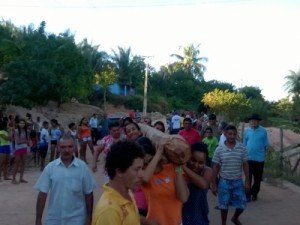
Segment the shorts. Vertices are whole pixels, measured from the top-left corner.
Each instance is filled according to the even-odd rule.
[[[10,152],[10,145],[2,145],[4,146],[0,146],[0,154],[10,154],[11,150]]]
[[[15,155],[26,155],[27,153],[27,146],[26,148],[22,148],[18,149],[15,150]]]
[[[46,159],[48,149],[48,145],[43,145],[39,147],[39,149],[40,157],[44,159],[45,157]]]
[[[218,188],[218,194],[219,208],[222,209],[228,209],[229,204],[231,203],[233,207],[237,208],[238,209],[245,209],[246,207],[246,195],[244,186],[243,181],[242,179],[230,180],[222,178],[220,178]]]
[[[58,141],[56,140],[52,140],[50,141],[51,145],[57,145]]]
[[[89,137],[84,137],[80,139],[81,142],[85,142],[92,141],[92,139],[89,135]]]

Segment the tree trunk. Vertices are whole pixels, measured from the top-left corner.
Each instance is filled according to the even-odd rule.
[[[106,93],[107,91],[105,87],[103,94],[103,102],[104,108],[104,112],[105,114],[107,109],[106,100]]]

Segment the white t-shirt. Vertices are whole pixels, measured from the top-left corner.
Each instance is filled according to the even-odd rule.
[[[89,123],[92,129],[93,128],[97,128],[98,126],[98,119],[94,117],[91,117],[90,121],[89,122]]]
[[[171,120],[172,124],[172,129],[180,129],[181,117],[178,115],[174,115]]]

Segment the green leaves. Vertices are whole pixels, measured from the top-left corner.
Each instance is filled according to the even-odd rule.
[[[20,28],[16,28],[10,24],[2,23],[0,26],[0,35],[5,36],[0,43],[0,49],[5,50],[0,53],[0,71],[7,75],[8,80],[1,85],[0,93],[2,97],[1,100],[5,103],[10,103],[30,107],[39,104],[43,104],[50,100],[56,101],[60,103],[70,100],[72,97],[79,98],[85,98],[90,92],[93,80],[93,75],[91,61],[92,57],[82,50],[87,46],[76,46],[73,35],[68,32],[59,35],[47,34],[45,30],[46,23],[42,22],[39,28],[36,31],[32,26]]]

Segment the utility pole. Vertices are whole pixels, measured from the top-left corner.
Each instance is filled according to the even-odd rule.
[[[146,116],[147,112],[147,92],[148,86],[147,88],[148,84],[148,62],[146,62],[145,76],[144,83],[144,92],[143,107],[143,116]]]
[[[143,107],[143,116],[146,116],[147,112],[147,97],[148,81],[148,76],[149,64],[147,59],[153,56],[143,56],[144,60],[145,58],[146,64],[145,72],[144,87],[144,92]]]

